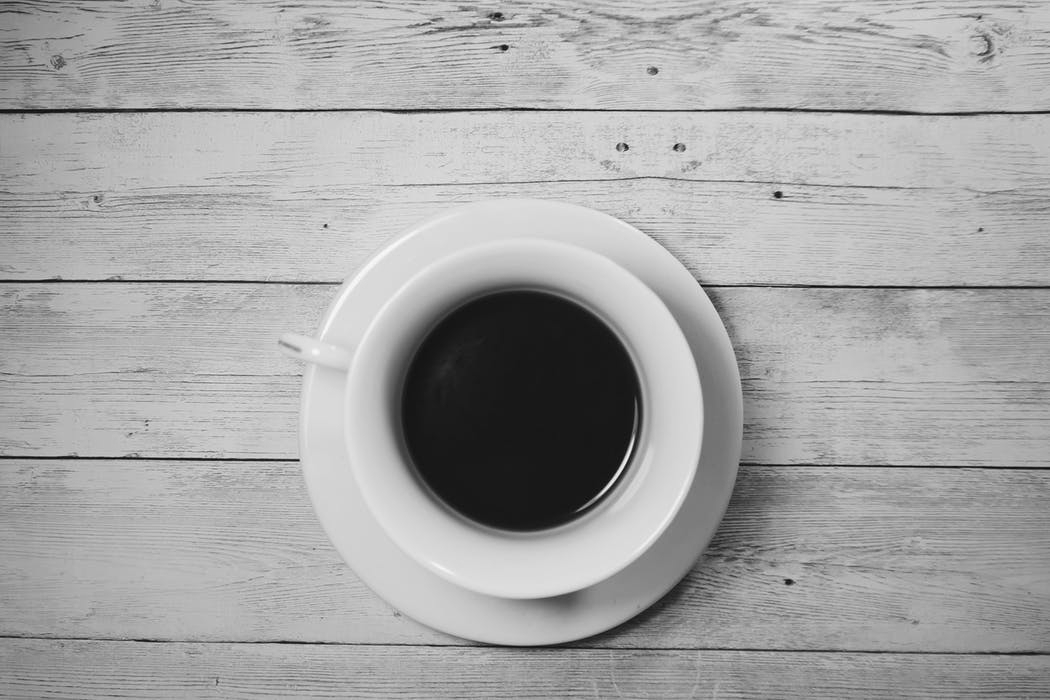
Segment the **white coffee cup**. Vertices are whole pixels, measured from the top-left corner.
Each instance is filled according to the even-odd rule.
[[[342,348],[299,335],[283,335],[279,344],[287,355],[345,371],[346,445],[353,475],[373,516],[396,544],[419,563],[456,584],[481,593],[508,598],[541,598],[577,591],[604,580],[633,562],[660,536],[676,514],[688,492],[698,464],[703,428],[701,389],[694,357],[674,317],[655,293],[627,270],[598,253],[568,244],[536,238],[515,238],[477,245],[430,262],[393,294],[371,321],[356,348]],[[399,402],[404,375],[414,353],[428,332],[446,315],[468,301],[493,292],[523,289],[543,291],[568,298],[590,310],[616,332],[635,364],[641,391],[641,423],[625,473],[597,506],[564,526],[533,532],[507,532],[476,523],[445,505],[420,481],[401,441]]]

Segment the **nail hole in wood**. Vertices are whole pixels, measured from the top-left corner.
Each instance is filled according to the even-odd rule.
[[[329,224],[328,223],[324,223],[323,226],[324,229],[328,229],[329,228]]]
[[[618,152],[625,152],[629,150],[629,145],[624,142],[618,142],[615,147]]]
[[[777,199],[781,199],[783,196],[783,192],[779,190],[773,192],[773,197]]]
[[[647,68],[647,73],[650,75],[654,75],[658,74],[659,70],[656,66],[651,66]]]
[[[684,143],[679,142],[679,143],[674,144],[673,149],[675,152],[679,152],[680,153],[685,151],[686,147]]]
[[[790,586],[795,584],[794,580],[790,578],[785,578],[784,581],[784,585]]]
[[[503,12],[494,12],[489,14],[489,19],[493,21],[503,21],[504,17]]]

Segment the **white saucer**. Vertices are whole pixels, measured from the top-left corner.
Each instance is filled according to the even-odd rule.
[[[505,200],[463,206],[421,224],[381,251],[341,288],[323,320],[319,337],[327,342],[353,348],[375,312],[408,277],[441,254],[508,234],[472,225],[472,221],[498,215],[506,221],[530,223],[530,235],[546,238],[544,220],[573,220],[575,234],[561,240],[599,252],[631,271],[658,294],[678,321],[697,360],[703,393],[705,421],[702,453],[693,486],[677,517],[654,545],[627,568],[594,586],[567,595],[541,599],[505,599],[476,593],[452,584],[417,563],[393,543],[373,518],[354,481],[344,446],[344,373],[312,364],[305,368],[300,423],[301,461],[308,490],[319,518],[332,543],[361,580],[394,607],[426,625],[460,637],[494,644],[539,645],[567,642],[600,633],[626,621],[664,596],[690,569],[713,536],[730,499],[740,457],[742,438],[742,397],[738,369],[729,338],[712,303],[688,271],[661,245],[628,224],[590,209],[545,201]]]

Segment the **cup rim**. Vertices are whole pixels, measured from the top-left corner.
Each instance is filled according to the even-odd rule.
[[[432,571],[465,588],[504,598],[541,598],[580,590],[611,576],[635,560],[664,532],[683,502],[697,469],[703,429],[703,412],[700,381],[693,354],[677,322],[659,297],[626,269],[594,251],[557,241],[522,237],[475,245],[427,264],[385,302],[362,336],[346,379],[344,432],[351,468],[365,502],[381,526],[401,549]],[[626,474],[603,501],[582,516],[556,528],[523,533],[498,530],[474,523],[445,505],[418,479],[401,443],[390,401],[396,405],[404,367],[428,328],[466,299],[501,290],[526,287],[563,294],[594,312],[618,334],[632,356],[643,395],[643,428]]]

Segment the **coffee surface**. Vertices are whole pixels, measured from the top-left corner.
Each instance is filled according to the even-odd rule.
[[[568,522],[592,507],[619,477],[631,451],[640,416],[640,387],[630,356],[614,332],[590,311],[562,297],[539,291],[510,291],[491,294],[466,303],[441,320],[426,336],[409,364],[401,396],[401,419],[405,445],[419,475],[437,497],[473,521],[502,529],[520,531],[544,529]]]

